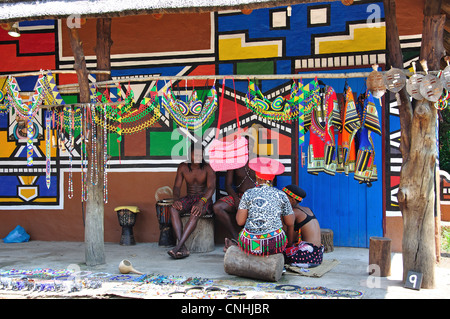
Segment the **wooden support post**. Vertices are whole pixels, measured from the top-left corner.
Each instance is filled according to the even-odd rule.
[[[86,204],[85,231],[85,254],[86,264],[89,266],[103,264],[105,263],[104,234],[103,197],[99,195],[99,187],[88,183],[88,199]],[[79,102],[86,103],[90,102],[90,95],[88,73],[86,66],[86,62],[81,41],[78,32],[76,28],[69,29],[70,42],[75,61],[74,67],[77,72],[78,81],[80,90]],[[89,149],[91,143],[88,143],[88,154],[90,154]],[[98,186],[104,184],[99,180]],[[100,187],[100,193],[102,195],[102,188]]]
[[[321,229],[321,240],[322,244],[324,247],[324,252],[326,253],[335,251],[334,250],[334,234],[332,230],[330,229]]]
[[[400,149],[402,156],[402,164],[398,194],[398,200],[403,219],[403,237],[402,242],[403,264],[403,280],[405,281],[410,270],[414,270],[423,273],[422,288],[435,288],[435,243],[434,230],[436,143],[436,124],[437,112],[433,104],[425,99],[409,102],[407,94],[403,88],[396,96],[398,103],[401,131],[401,138]],[[427,61],[429,69],[435,70],[440,68],[440,61],[445,52],[443,48],[443,33],[445,21],[445,15],[440,14],[442,0],[425,0],[423,30],[420,57]],[[391,67],[403,68],[403,64],[396,19],[395,0],[384,0],[387,45],[388,51],[387,60]]]
[[[385,277],[390,276],[391,272],[391,239],[383,237],[370,237],[369,252],[369,265],[377,265],[379,268],[379,272],[371,266],[371,270],[375,270],[376,271],[370,275]]]
[[[110,53],[113,42],[111,38],[111,25],[112,21],[111,18],[97,18],[97,41],[95,49],[97,60],[97,69],[105,72],[97,75],[97,82],[107,81],[111,80],[110,69],[111,71]]]

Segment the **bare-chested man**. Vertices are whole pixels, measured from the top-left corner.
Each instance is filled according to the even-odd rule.
[[[223,225],[229,234],[231,238],[225,238],[225,243],[224,252],[229,246],[237,243],[238,235],[240,230],[235,221],[236,220],[235,216],[240,202],[240,199],[245,191],[255,187],[256,176],[254,171],[250,169],[247,162],[245,166],[235,170],[231,170],[227,171],[225,179],[225,189],[229,196],[222,197],[216,201],[213,207],[216,219]],[[253,138],[246,136],[248,141],[249,153],[249,157],[252,157],[252,152],[254,143]]]
[[[201,146],[192,144],[190,150],[190,160],[186,162],[181,163],[178,167],[173,190],[173,194],[174,202],[170,210],[172,224],[178,243],[168,254],[175,259],[183,258],[189,256],[189,252],[184,243],[197,225],[198,219],[207,213],[212,214],[212,197],[215,191],[216,180],[216,176],[210,165],[205,162],[203,156],[203,150]],[[180,214],[190,213],[190,217],[183,230]],[[187,196],[180,198],[180,191],[184,180],[186,182],[187,190]]]

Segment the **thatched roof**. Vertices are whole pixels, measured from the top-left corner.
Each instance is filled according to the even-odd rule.
[[[46,19],[53,19],[66,18],[73,15],[78,15],[84,17],[111,17],[129,15],[156,13],[180,13],[214,11],[237,9],[253,9],[267,7],[285,6],[300,3],[305,3],[320,2],[320,0],[286,0],[282,1],[266,0],[131,0],[33,0],[0,0],[0,22]]]

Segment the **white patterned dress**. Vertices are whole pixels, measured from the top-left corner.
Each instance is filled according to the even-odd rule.
[[[244,209],[248,211],[248,215],[243,229],[239,235],[239,247],[244,251],[250,254],[259,255],[268,255],[283,252],[287,243],[287,239],[282,227],[282,216],[294,214],[287,195],[282,191],[274,187],[263,185],[247,190],[243,195],[240,201],[239,209]]]

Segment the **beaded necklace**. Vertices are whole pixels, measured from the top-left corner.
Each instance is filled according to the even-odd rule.
[[[104,142],[103,155],[104,159],[103,157],[104,168],[103,166],[104,174],[103,184],[104,192],[104,203],[108,203],[108,175],[107,171],[108,157],[107,151],[108,145],[108,139],[107,124],[106,126],[107,121],[107,117],[106,104],[104,104],[104,122],[105,124],[103,132]]]
[[[47,189],[49,189],[51,184],[51,146],[50,142],[51,138],[51,115],[49,111],[48,112],[47,110],[45,119],[46,127],[45,131],[46,141],[46,183]]]
[[[256,187],[264,187],[269,186],[267,187],[272,187],[272,181],[266,180],[262,181],[264,182],[260,182],[256,181],[255,183]]]
[[[98,181],[98,168],[97,139],[97,126],[95,121],[96,115],[95,106],[91,105],[91,139],[91,171],[90,180],[93,186],[97,185]]]
[[[73,133],[72,130],[72,108],[70,107],[68,108],[69,116],[69,145],[67,149],[69,156],[70,167],[69,168],[69,180],[68,197],[69,199],[73,198],[73,178],[72,174],[73,162],[72,149],[73,151],[72,144]]]
[[[239,189],[240,186],[244,183],[247,178],[251,180],[254,185],[256,185],[256,181],[251,178],[249,174],[249,170],[248,170],[247,166],[244,166],[245,172],[246,172],[246,176],[236,188]]]
[[[86,136],[85,130],[87,125],[82,125],[86,122],[86,109],[88,108],[84,108],[83,112],[81,115],[80,127],[81,153],[80,155],[81,159],[81,189],[82,187],[81,201],[87,201],[88,197],[87,190],[87,171],[88,167],[86,150],[85,139],[85,134]]]

